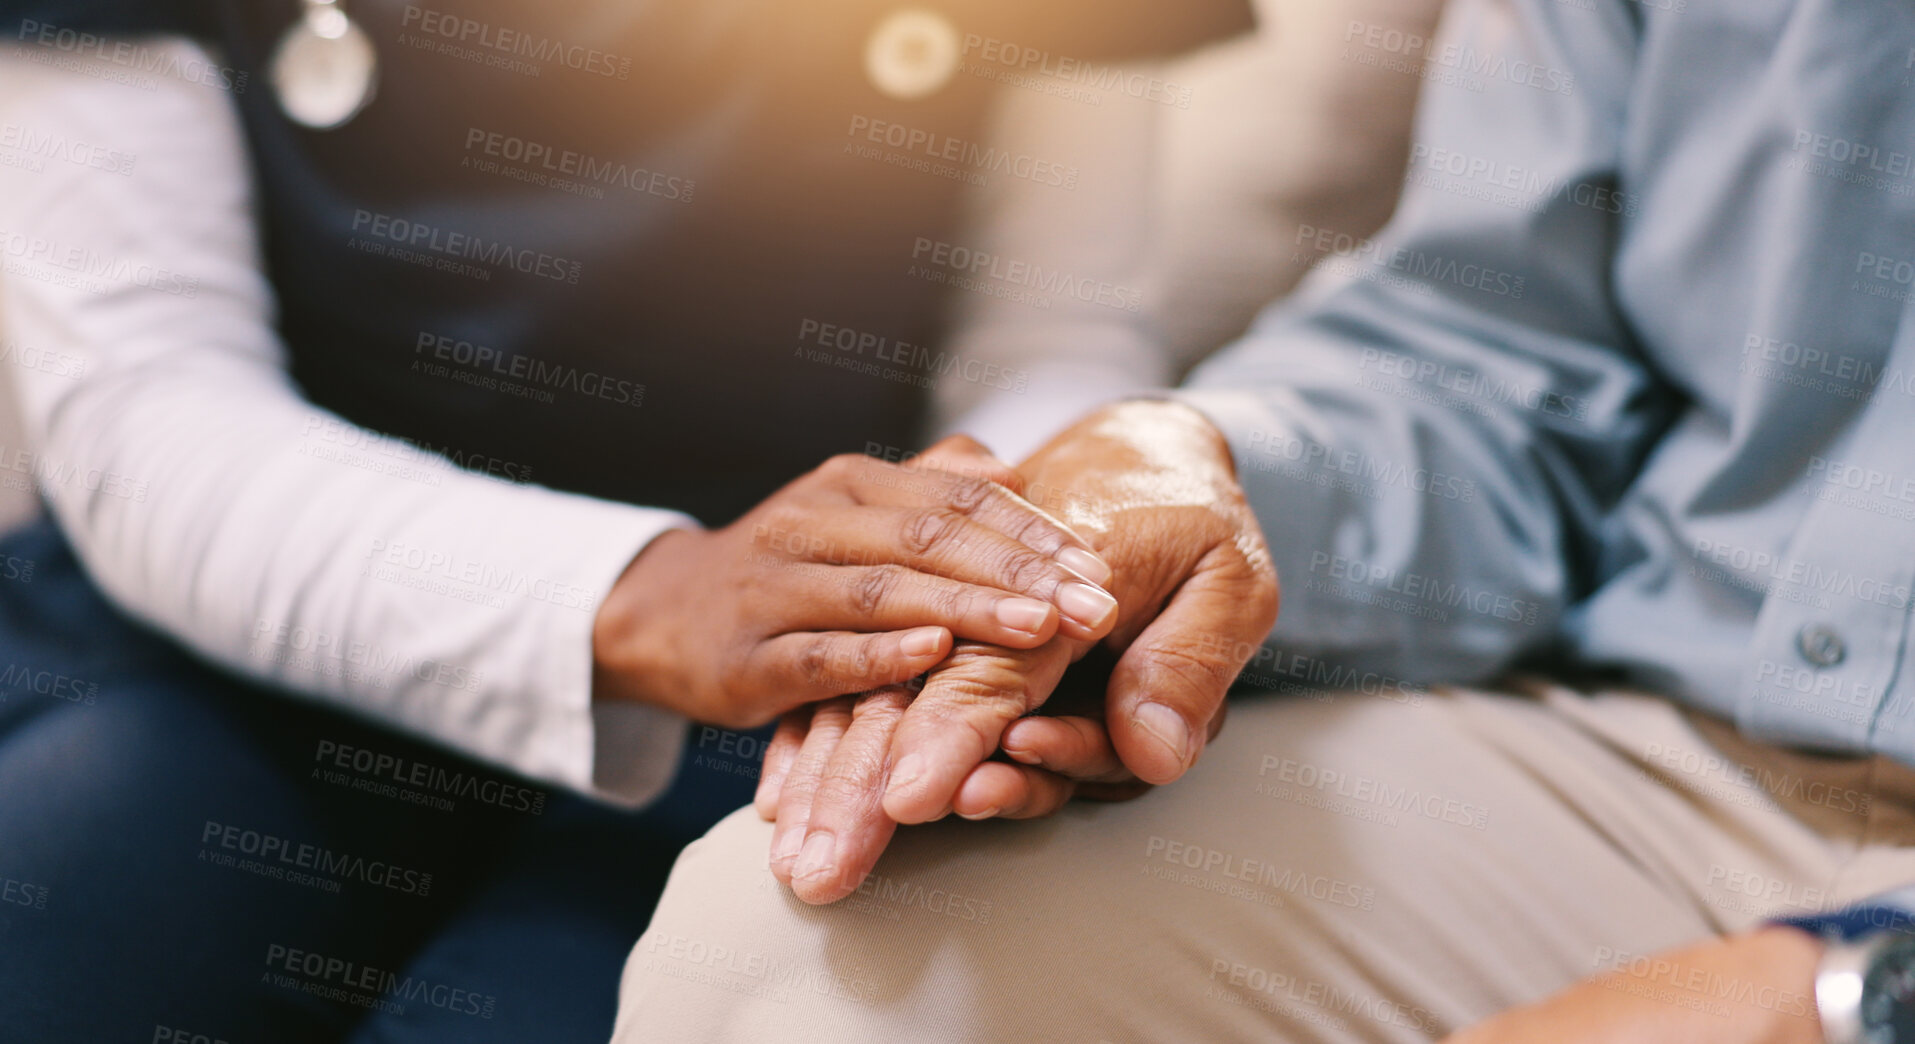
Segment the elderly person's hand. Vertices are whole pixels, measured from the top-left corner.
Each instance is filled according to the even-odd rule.
[[[1226,441],[1199,412],[1170,402],[1131,402],[1100,410],[1067,430],[1019,467],[1027,496],[1082,535],[1114,569],[1107,586],[1120,602],[1117,623],[1106,644],[1118,656],[1099,707],[1086,714],[1030,715],[1047,701],[1068,666],[1095,643],[1066,635],[1034,650],[962,642],[914,696],[900,687],[830,704],[784,722],[768,756],[757,802],[761,813],[777,815],[771,865],[807,901],[829,902],[852,892],[871,869],[897,823],[921,823],[955,811],[972,818],[1047,814],[1087,783],[1093,796],[1121,796],[1142,783],[1170,783],[1188,770],[1220,723],[1226,690],[1274,623],[1279,592],[1260,528],[1236,481]],[[1011,761],[988,761],[1000,748]]]

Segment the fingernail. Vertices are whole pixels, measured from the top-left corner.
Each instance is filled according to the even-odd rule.
[[[1056,599],[1059,608],[1068,616],[1087,628],[1096,628],[1118,609],[1115,597],[1100,589],[1083,583],[1069,582],[1060,586]]]
[[[1095,584],[1103,585],[1111,578],[1112,568],[1098,556],[1091,552],[1077,547],[1066,547],[1057,553],[1056,558],[1059,563]]]
[[[1138,705],[1133,716],[1134,723],[1162,743],[1174,759],[1187,768],[1191,757],[1191,734],[1181,715],[1163,704],[1154,702],[1145,702]]]
[[[774,840],[772,852],[772,864],[787,864],[798,856],[804,839],[804,830],[792,828],[781,831]]]
[[[887,789],[888,793],[908,796],[909,792],[915,789],[924,773],[924,757],[921,753],[913,752],[906,755],[894,766]]]
[[[793,877],[801,879],[809,879],[831,873],[835,868],[835,839],[831,834],[819,831],[812,833],[805,839],[799,859],[793,871]]]
[[[942,631],[938,627],[916,629],[908,632],[900,640],[900,647],[903,653],[910,657],[919,657],[931,655],[938,650],[942,639]]]
[[[1035,765],[1040,763],[1041,759],[1039,754],[1022,746],[1016,747],[1007,745],[1002,748],[1007,757],[1026,765]]]
[[[991,818],[997,815],[1000,811],[999,807],[994,806],[976,814],[970,814],[958,813],[961,818],[972,821],[979,821]]]
[[[1012,598],[999,601],[995,610],[996,619],[1003,625],[1017,631],[1034,634],[1042,630],[1048,622],[1053,610],[1049,604],[1032,599],[1020,598]]]

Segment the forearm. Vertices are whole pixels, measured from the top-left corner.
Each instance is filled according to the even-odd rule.
[[[596,603],[646,540],[682,518],[467,474],[438,457],[311,407],[286,377],[253,239],[243,145],[225,97],[192,85],[163,82],[149,93],[37,66],[7,65],[7,119],[52,126],[138,157],[131,176],[80,167],[0,170],[0,232],[12,243],[52,245],[12,251],[2,304],[9,338],[80,360],[59,372],[22,372],[19,396],[44,495],[96,582],[123,607],[220,664],[294,692],[321,697],[534,776],[620,800],[641,801],[669,775],[682,726],[668,715],[592,709],[591,628]],[[623,752],[647,768],[596,763],[600,718],[628,742],[647,735],[646,746]],[[98,280],[66,279],[74,252],[106,264]]]

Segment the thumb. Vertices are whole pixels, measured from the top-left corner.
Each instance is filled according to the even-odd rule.
[[[1154,785],[1175,781],[1196,762],[1229,688],[1274,625],[1278,607],[1278,588],[1268,567],[1246,557],[1234,544],[1226,541],[1208,552],[1160,613],[1122,654],[1113,672],[1107,698],[1109,732],[1118,756],[1137,777]]]

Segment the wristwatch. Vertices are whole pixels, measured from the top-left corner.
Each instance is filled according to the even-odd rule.
[[[1899,908],[1866,904],[1831,914],[1784,919],[1777,921],[1822,936],[1827,944],[1816,976],[1815,993],[1825,1044],[1915,1044],[1915,917]]]

